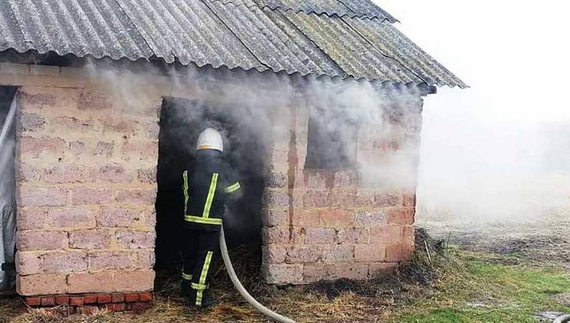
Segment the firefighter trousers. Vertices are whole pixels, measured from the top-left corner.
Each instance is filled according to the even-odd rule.
[[[211,266],[214,258],[219,253],[219,231],[206,231],[194,229],[184,229],[184,235],[183,258],[182,283],[182,292],[184,296],[189,298],[194,305],[199,306],[204,306],[204,293],[208,287],[210,279],[210,274],[212,270]]]

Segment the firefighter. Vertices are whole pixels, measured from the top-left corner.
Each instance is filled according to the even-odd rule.
[[[219,237],[226,202],[228,198],[237,196],[240,186],[236,174],[223,154],[223,139],[219,132],[211,128],[206,128],[199,136],[197,142],[197,155],[194,164],[183,172],[184,214],[185,223],[184,227],[182,285],[182,295],[189,300],[191,305],[201,307],[208,307],[214,304],[214,300],[208,292],[209,275],[211,271],[212,260],[219,250]]]

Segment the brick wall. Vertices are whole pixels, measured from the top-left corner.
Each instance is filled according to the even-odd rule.
[[[270,173],[264,199],[263,258],[263,270],[266,281],[272,284],[305,284],[324,279],[348,278],[355,279],[366,279],[383,272],[394,271],[402,261],[410,260],[414,245],[415,182],[419,149],[419,133],[421,126],[421,111],[422,101],[419,95],[410,97],[404,102],[395,103],[385,112],[385,121],[389,131],[377,132],[374,127],[359,129],[358,170],[339,172],[304,169],[307,145],[308,108],[302,104],[283,110],[273,119],[277,126],[274,131]],[[407,177],[390,178],[371,173],[379,167],[388,166],[398,168]],[[379,181],[372,181],[364,177],[377,177]],[[388,174],[394,173],[397,169],[391,169]]]
[[[38,86],[28,85],[22,86],[19,95],[18,176],[17,288],[19,295],[43,295],[89,293],[140,292],[153,290],[154,266],[156,171],[158,148],[158,111],[162,97],[138,93],[136,102],[129,101],[113,92],[93,87],[44,86],[38,80]]]

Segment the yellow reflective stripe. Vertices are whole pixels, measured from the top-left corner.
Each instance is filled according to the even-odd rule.
[[[205,218],[209,218],[209,215],[211,207],[215,194],[216,191],[218,178],[219,174],[217,173],[213,173],[210,186],[209,191],[204,208],[203,214],[202,217]]]
[[[188,178],[188,173],[189,172],[185,171],[183,173],[183,183],[184,201],[184,205],[185,215],[187,211],[187,204],[189,199],[189,195],[188,191],[189,187]]]
[[[236,182],[236,183],[226,188],[225,191],[227,193],[232,193],[240,189],[241,187],[239,182]]]
[[[204,284],[191,283],[191,288],[197,290],[204,290],[208,287]]]
[[[182,279],[184,280],[191,281],[193,277],[191,274],[185,274],[183,271],[182,273]]]
[[[205,285],[205,283],[210,264],[212,259],[213,253],[212,251],[208,251],[201,273],[200,279],[199,280],[199,284],[201,285]],[[196,301],[196,305],[201,306],[202,304],[203,290],[198,290],[197,292]]]
[[[196,216],[186,215],[185,217],[185,221],[190,222],[192,222],[202,224],[221,225],[222,225],[222,219],[216,218],[205,218]]]

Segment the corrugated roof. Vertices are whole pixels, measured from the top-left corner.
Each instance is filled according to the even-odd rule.
[[[395,18],[369,0],[253,0],[263,7],[267,7],[273,10],[278,10],[298,12],[302,12],[308,14],[314,13],[320,15],[325,14],[328,16],[347,16],[352,18],[356,17],[375,18],[383,20],[388,20],[393,23],[397,21]],[[224,1],[232,1],[230,0],[221,0]]]
[[[42,53],[54,52],[60,55],[73,54],[79,57],[90,55],[96,58],[109,57],[116,60],[126,57],[130,60],[160,58],[170,64],[176,60],[185,65],[193,63],[199,66],[210,65],[216,68],[223,66],[248,70],[309,74],[317,76],[363,78],[370,81],[389,81],[397,83],[422,83],[465,87],[465,84],[410,41],[390,24],[391,18],[368,0],[254,0],[201,0],[0,0],[0,52],[13,49],[21,53],[32,50]],[[305,8],[299,11],[260,5],[259,1],[276,1]],[[349,11],[358,15],[343,14]]]

